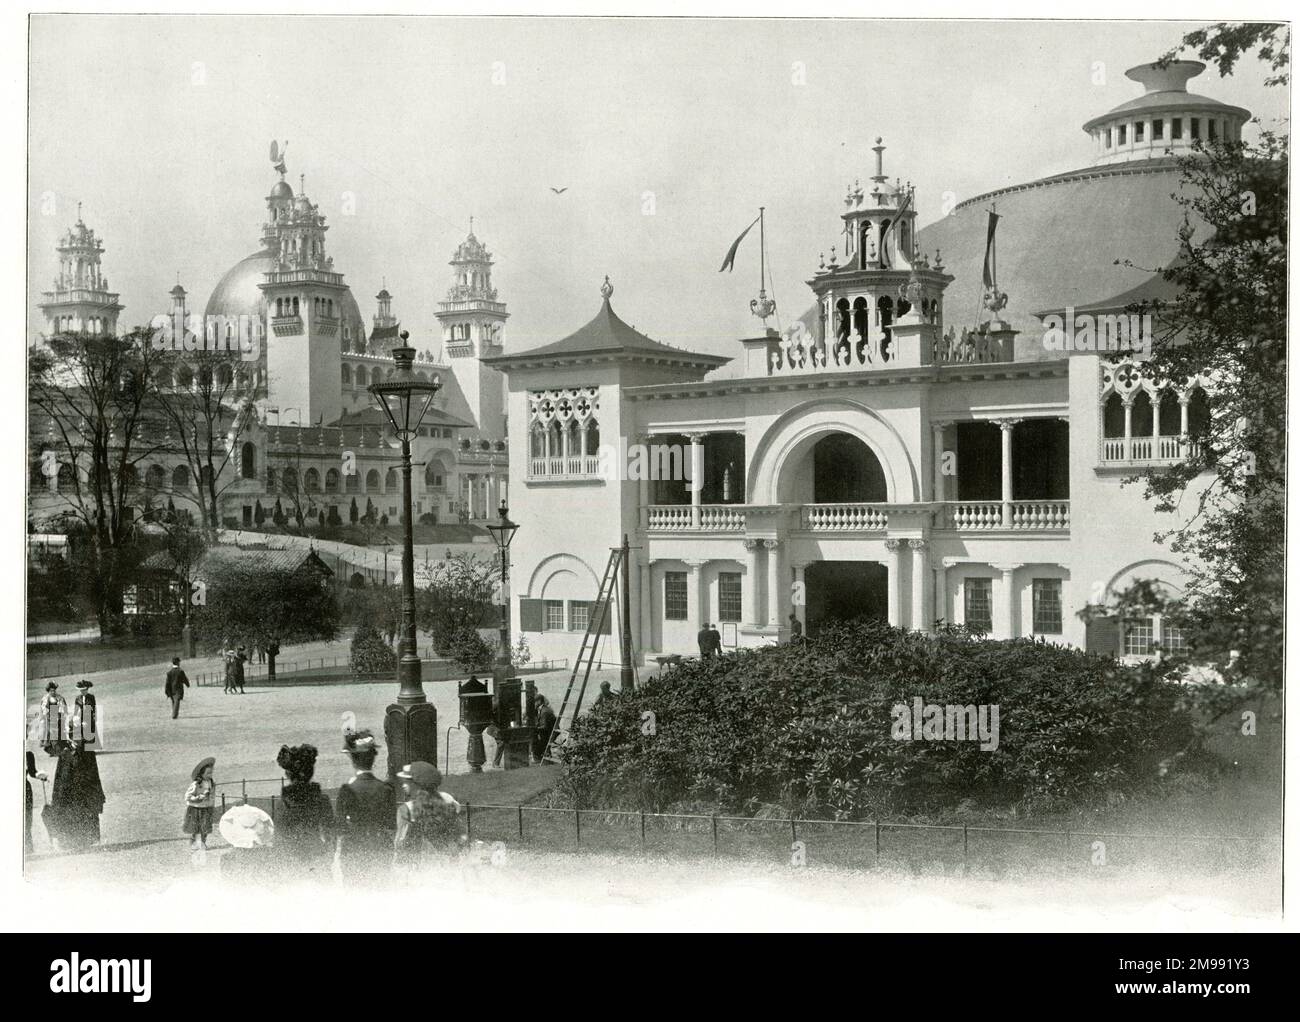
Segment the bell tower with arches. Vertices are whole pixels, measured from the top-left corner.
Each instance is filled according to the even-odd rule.
[[[116,334],[118,315],[124,307],[118,302],[119,294],[108,291],[108,280],[102,275],[101,258],[104,248],[96,234],[83,222],[79,202],[77,223],[60,239],[57,249],[59,260],[59,273],[54,282],[53,290],[45,292],[40,307],[44,313],[51,333],[87,333],[92,335],[109,336]]]

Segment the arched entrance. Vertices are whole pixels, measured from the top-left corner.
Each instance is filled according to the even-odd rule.
[[[875,562],[851,561],[820,561],[809,564],[805,569],[806,629],[809,636],[815,636],[821,626],[834,621],[851,621],[857,619],[888,621],[888,570],[885,565]]]
[[[877,457],[863,441],[846,433],[831,433],[818,440],[812,449],[813,477],[813,501],[817,503],[887,502],[887,487],[884,472]]]

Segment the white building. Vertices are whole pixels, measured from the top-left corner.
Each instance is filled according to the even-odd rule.
[[[886,178],[879,139],[871,188],[850,187],[837,225],[828,210],[828,232],[840,248],[809,277],[815,304],[795,329],[737,341],[738,377],[710,376],[726,359],[656,343],[617,318],[607,279],[597,316],[571,336],[535,349],[485,359],[508,375],[511,515],[521,526],[512,548],[512,627],[526,636],[535,656],[575,656],[610,549],[627,533],[633,545],[630,622],[637,655],[695,651],[697,630],[715,622],[730,645],[751,646],[786,639],[792,613],[813,633],[828,619],[867,615],[925,631],[942,622],[975,624],[995,637],[1028,636],[1139,657],[1183,639],[1159,620],[1084,622],[1079,613],[1145,577],[1179,590],[1184,569],[1153,537],[1176,522],[1157,519],[1138,485],[1120,485],[1135,469],[1184,458],[1203,408],[1202,379],[1174,392],[1154,388],[1127,352],[1061,352],[1044,342],[1043,315],[1068,308],[1100,318],[1167,287],[1158,277],[1114,262],[1127,257],[1142,266],[1163,266],[1177,247],[1179,170],[1156,140],[1217,131],[1235,138],[1245,112],[1184,91],[1199,65],[1182,61],[1163,73],[1147,65],[1129,73],[1149,91],[1085,127],[1099,149],[1092,166],[970,199],[941,221],[918,231],[910,187]],[[606,478],[599,452],[621,444],[680,445],[698,486],[676,479]],[[996,286],[986,294],[981,274],[992,204],[1005,219],[998,232]],[[982,306],[983,327],[964,320]]]

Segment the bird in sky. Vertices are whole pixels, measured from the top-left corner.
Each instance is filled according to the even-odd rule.
[[[568,186],[561,188],[556,188],[553,186],[551,186],[551,191],[558,195],[563,193],[568,190]]]

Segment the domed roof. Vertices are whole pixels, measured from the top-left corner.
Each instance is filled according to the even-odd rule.
[[[1126,72],[1126,77],[1143,85],[1146,90],[1143,95],[1120,104],[1104,114],[1093,118],[1084,124],[1083,129],[1089,132],[1115,118],[1129,116],[1139,113],[1151,114],[1167,112],[1174,113],[1195,110],[1243,119],[1249,119],[1249,111],[1211,98],[1187,92],[1185,83],[1205,70],[1205,65],[1198,61],[1174,61],[1163,67],[1157,62],[1134,66]]]
[[[269,198],[274,199],[290,199],[294,196],[291,186],[284,180],[282,179],[275,183],[270,193]]]
[[[997,284],[1010,298],[1000,315],[1018,331],[1016,358],[1055,357],[1039,344],[1044,327],[1034,314],[1042,311],[1099,304],[1151,281],[1154,270],[1166,266],[1176,256],[1183,209],[1170,195],[1180,190],[1181,174],[1175,159],[1154,159],[1131,163],[1089,168],[995,191],[963,202],[951,214],[917,232],[920,248],[929,257],[939,248],[945,271],[956,277],[944,293],[944,322],[957,328],[974,325],[983,293],[982,269],[990,204],[995,203],[1000,218],[996,235]],[[1131,262],[1142,270],[1114,264],[1116,260]]]
[[[263,250],[248,256],[237,263],[221,278],[210,296],[205,311],[205,317],[220,316],[235,318],[241,315],[262,318],[265,312],[264,297],[258,286],[263,282],[266,274],[274,268],[275,260],[271,253]]]

